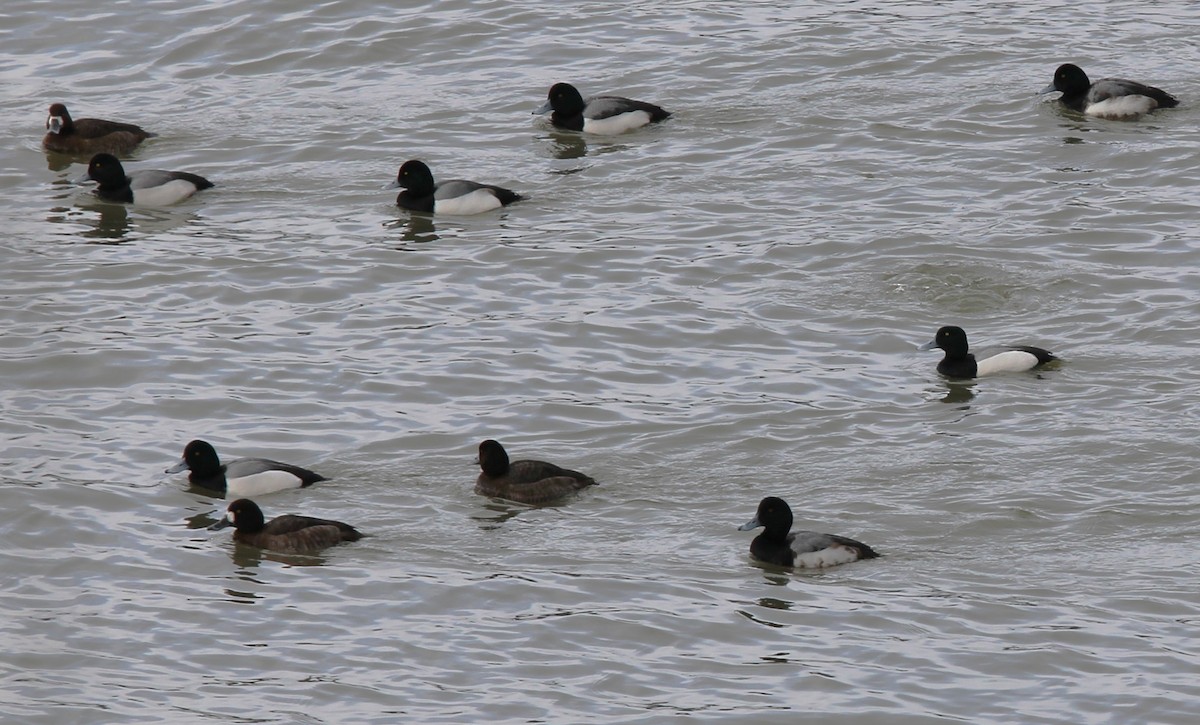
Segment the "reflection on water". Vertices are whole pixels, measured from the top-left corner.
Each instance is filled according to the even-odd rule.
[[[131,241],[130,236],[135,227],[128,210],[124,205],[97,200],[89,194],[82,198],[76,207],[50,207],[45,220],[52,224],[68,224],[71,228],[69,235],[72,240],[79,237],[92,244],[123,244]]]
[[[320,554],[287,554],[245,545],[237,542],[228,542],[233,546],[230,555],[234,564],[243,569],[256,569],[264,560],[291,566],[300,567],[323,566],[327,561],[327,557]],[[222,546],[228,543],[220,541],[221,532],[215,532],[215,543]]]
[[[129,236],[133,226],[127,207],[121,204],[99,203],[92,209],[98,213],[92,220],[92,227],[83,232],[83,236],[99,243],[111,243],[118,244],[130,241]]]
[[[68,222],[74,225],[85,225],[76,234],[92,244],[119,245],[129,243],[140,237],[166,232],[184,227],[198,218],[196,211],[177,207],[139,207],[99,199],[90,192],[85,192],[76,202],[76,208],[53,208],[46,221],[57,223]]]
[[[225,497],[221,494],[213,490],[199,486],[193,485],[188,481],[186,490],[190,493],[201,495],[211,499],[223,500]]]
[[[795,576],[799,576],[822,571],[818,569],[794,569],[748,557],[748,565],[761,569],[762,578],[766,584],[773,586],[779,586],[788,587],[793,581]]]
[[[207,529],[218,521],[224,514],[220,511],[214,512],[206,512],[197,514],[190,516],[185,519],[187,528],[192,530]]]
[[[808,660],[791,657],[785,652],[781,652],[775,655],[765,655],[761,657],[761,661],[771,664],[788,664],[792,665],[799,664],[810,664]],[[830,679],[836,679],[832,674],[825,673],[818,671],[813,671],[808,674],[816,676],[826,677]]]
[[[51,152],[45,152],[47,167],[50,171],[59,172],[67,169],[76,163],[87,164],[89,160],[89,156],[79,156],[67,154]]]
[[[626,152],[632,148],[632,142],[622,137],[622,140],[601,136],[590,135],[579,132],[551,129],[543,136],[536,137],[539,142],[548,147],[550,156],[556,159],[567,160],[583,158],[590,153],[594,156]],[[580,167],[569,169],[558,169],[554,173],[562,175],[578,172]],[[635,132],[627,135],[635,138],[639,135]]]
[[[757,603],[761,606],[767,608],[783,610],[789,610],[793,608],[793,602],[789,601],[766,597],[757,599]]]
[[[433,242],[439,239],[434,222],[434,218],[432,214],[417,212],[410,212],[407,217],[383,222],[384,228],[394,230],[402,230],[401,240],[408,243],[425,244]],[[403,246],[396,249],[404,250]]]
[[[477,521],[484,522],[481,526],[481,530],[492,530],[497,529],[504,523],[525,511],[533,510],[533,506],[495,499],[490,499],[483,506],[490,513],[474,514],[470,517]]]
[[[738,610],[738,614],[752,622],[772,628],[782,628],[784,625],[764,619],[751,612],[744,610]]]
[[[255,604],[262,597],[252,592],[246,592],[234,590],[235,589],[225,588],[224,591],[228,600],[233,603],[250,604]]]
[[[945,390],[940,402],[950,404],[963,404],[971,402],[975,397],[975,393],[974,389],[975,385],[975,381],[944,381],[944,388],[932,391],[936,393]]]
[[[554,158],[564,160],[580,158],[584,157],[587,153],[588,148],[586,139],[580,133],[561,131],[553,131],[543,139],[549,141],[550,155]]]

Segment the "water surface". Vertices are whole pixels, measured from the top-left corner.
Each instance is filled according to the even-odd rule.
[[[1198,714],[1196,451],[1199,319],[1197,10],[1188,4],[1076,4],[651,2],[638,5],[444,2],[387,9],[354,0],[304,9],[287,2],[92,4],[12,0],[2,10],[0,188],[5,190],[0,341],[0,510],[5,511],[0,721],[9,722],[433,723],[500,722],[1192,723]],[[224,503],[161,473],[198,436],[227,456],[266,455],[315,468],[332,480],[260,500],[267,515],[300,511],[353,522],[372,537],[310,558],[237,549],[225,534],[206,532]],[[146,211],[101,203],[72,181],[84,167],[39,149],[46,106],[57,100],[76,114],[135,121],[161,134],[125,163],[203,173],[219,185],[176,208]],[[749,563],[743,523],[767,493],[790,500],[801,524],[866,540],[885,557],[816,573],[790,573]],[[517,456],[546,458],[593,474],[602,484],[562,505],[530,510],[473,495],[475,446],[491,436]],[[1067,60],[1097,76],[1129,76],[1173,91],[1185,105],[1133,124],[1084,119],[1034,95]],[[609,140],[553,132],[530,115],[554,81],[658,102],[676,114],[666,124]],[[406,158],[424,158],[439,178],[469,177],[527,193],[528,202],[470,219],[409,216],[382,189]],[[1020,342],[1054,349],[1064,362],[1045,372],[947,384],[917,347],[945,323],[964,326],[976,347]]]

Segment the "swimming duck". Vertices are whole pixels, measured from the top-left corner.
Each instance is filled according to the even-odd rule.
[[[477,214],[511,204],[524,198],[515,192],[501,187],[464,180],[449,180],[435,183],[434,178],[428,166],[420,160],[408,160],[400,168],[395,181],[385,188],[403,188],[396,200],[397,206],[414,211],[440,214],[467,215]]]
[[[112,154],[127,154],[144,140],[157,135],[133,124],[90,118],[73,119],[63,103],[55,103],[50,106],[46,124],[47,132],[43,139],[43,147],[50,152],[80,155],[104,152]]]
[[[920,346],[919,350],[943,349],[945,355],[937,366],[937,371],[948,377],[966,379],[985,376],[1003,372],[1018,372],[1032,369],[1058,359],[1053,353],[1042,348],[1027,346],[1011,346],[1005,351],[978,361],[968,350],[967,336],[962,328],[955,326],[944,326],[938,330],[933,340]]]
[[[1180,101],[1160,89],[1137,82],[1115,78],[1104,78],[1093,83],[1079,66],[1067,63],[1057,67],[1052,83],[1039,93],[1061,92],[1060,102],[1069,108],[1096,117],[1117,120],[1134,120],[1156,108],[1169,108],[1177,106]]]
[[[198,191],[213,187],[213,183],[202,177],[188,172],[155,170],[138,170],[127,175],[120,161],[113,154],[101,153],[91,157],[87,172],[79,181],[94,181],[98,183],[95,195],[107,201],[130,203],[143,206],[164,206],[176,203],[190,197]]]
[[[594,96],[585,100],[574,86],[567,83],[557,83],[549,89],[547,102],[533,113],[539,115],[552,111],[551,124],[561,129],[606,135],[615,135],[667,119],[673,114],[656,105],[618,96]]]
[[[475,491],[481,495],[530,504],[543,504],[597,483],[594,479],[584,474],[543,461],[531,460],[510,461],[507,453],[499,442],[488,439],[479,444],[478,462],[482,470],[476,482]]]
[[[305,487],[319,481],[327,480],[323,475],[304,468],[264,458],[238,458],[222,465],[213,445],[203,440],[192,440],[186,446],[181,460],[165,472],[169,474],[190,470],[188,479],[192,485],[210,490],[228,497],[241,497],[258,496],[283,490]]]
[[[291,514],[281,515],[265,523],[263,512],[251,499],[241,498],[230,503],[224,518],[208,528],[218,530],[231,526],[235,527],[234,540],[239,543],[282,553],[301,554],[314,552],[340,543],[358,541],[363,535],[354,527],[342,522]]]
[[[789,505],[781,498],[770,496],[761,500],[754,518],[739,527],[739,531],[749,531],[762,526],[765,530],[754,538],[750,547],[750,553],[756,559],[766,563],[797,568],[820,568],[833,566],[858,560],[875,558],[880,555],[866,544],[843,536],[806,531],[791,531],[793,515]]]

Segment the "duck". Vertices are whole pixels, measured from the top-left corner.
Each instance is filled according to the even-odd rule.
[[[472,215],[499,208],[523,199],[522,195],[505,188],[466,180],[449,180],[435,183],[431,170],[423,161],[413,159],[405,162],[399,169],[396,180],[384,188],[390,189],[403,188],[396,200],[397,205],[408,210],[435,214]]]
[[[238,543],[282,553],[297,554],[312,553],[343,542],[359,541],[364,535],[351,525],[337,521],[292,514],[279,515],[266,523],[262,509],[253,501],[247,498],[240,498],[230,503],[223,518],[208,528],[218,530],[231,526],[235,527],[233,538]]]
[[[510,461],[507,452],[499,442],[489,439],[479,443],[477,464],[483,469],[476,482],[475,492],[481,495],[529,504],[542,504],[562,498],[574,492],[596,484],[594,479],[582,473],[560,467],[551,463],[535,460],[524,460]]]
[[[791,531],[793,516],[790,506],[782,499],[773,495],[760,500],[755,517],[739,527],[739,531],[747,531],[762,527],[764,531],[753,539],[750,546],[750,552],[753,558],[764,563],[796,568],[825,568],[864,559],[878,558],[880,554],[866,544],[843,536],[807,531]]]
[[[189,442],[185,447],[181,460],[164,472],[171,474],[190,470],[188,480],[191,485],[210,490],[227,497],[244,497],[259,496],[284,490],[307,487],[317,482],[327,480],[325,476],[301,467],[263,458],[240,458],[222,464],[214,447],[206,441],[197,439]]]
[[[94,181],[98,183],[95,195],[107,201],[129,203],[144,206],[166,206],[187,199],[200,190],[211,188],[215,185],[203,177],[188,172],[155,170],[139,170],[127,175],[120,161],[110,153],[98,153],[90,159],[87,172],[78,182]]]
[[[536,116],[553,111],[550,121],[553,126],[563,129],[602,135],[616,135],[665,120],[673,115],[659,106],[649,103],[618,96],[603,95],[590,97],[585,100],[573,85],[566,83],[556,83],[549,89],[547,102],[533,112]]]
[[[143,141],[157,135],[133,124],[100,119],[86,118],[73,120],[64,103],[55,103],[50,106],[46,124],[47,132],[43,139],[43,146],[47,151],[66,154],[83,155],[103,152],[113,154],[128,154]]]
[[[1004,372],[1019,372],[1033,369],[1059,359],[1055,354],[1042,348],[1029,346],[1010,346],[1005,351],[978,361],[968,350],[967,334],[960,326],[943,326],[936,333],[934,339],[917,348],[923,351],[939,348],[945,352],[944,356],[937,366],[938,372],[950,378],[969,379]]]
[[[1115,120],[1135,120],[1157,108],[1169,108],[1177,106],[1180,101],[1161,89],[1133,81],[1115,78],[1104,78],[1093,83],[1079,66],[1068,63],[1059,66],[1056,70],[1051,84],[1041,91],[1039,95],[1058,91],[1062,94],[1059,99],[1064,106],[1094,117]]]

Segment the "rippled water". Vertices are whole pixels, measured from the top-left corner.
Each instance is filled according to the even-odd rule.
[[[1197,8],[1188,4],[768,3],[652,2],[633,5],[447,1],[390,10],[365,2],[54,3],[11,0],[0,10],[3,215],[0,510],[4,510],[0,719],[4,722],[796,722],[1192,723],[1200,714],[1196,453],[1199,313]],[[260,500],[268,515],[297,510],[352,521],[372,537],[310,558],[262,554],[205,530],[223,504],[161,473],[194,437],[210,439],[225,456],[266,455],[313,467],[334,480]],[[71,182],[83,168],[39,149],[46,106],[64,100],[76,114],[132,120],[160,133],[126,164],[201,172],[219,185],[176,208],[149,211],[102,204]],[[741,525],[766,493],[788,498],[803,524],[863,539],[886,556],[828,571],[796,574],[752,565]],[[564,505],[529,510],[473,495],[475,446],[495,436],[516,456],[547,458],[593,474],[602,484]],[[1035,95],[1064,61],[1166,87],[1185,104],[1135,124],[1082,119]],[[529,115],[556,80],[658,102],[677,114],[664,125],[609,140],[551,132]],[[439,177],[469,177],[517,189],[531,198],[504,211],[463,219],[409,217],[382,188],[406,158],[425,158]],[[1052,348],[1065,362],[1044,372],[949,385],[933,371],[938,356],[914,351],[941,324],[962,324],[978,346],[1017,342]]]

